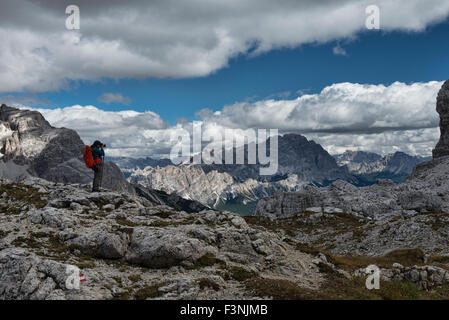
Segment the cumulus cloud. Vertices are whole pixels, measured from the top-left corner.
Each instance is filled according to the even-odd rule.
[[[77,105],[69,107],[52,109],[33,109],[42,113],[45,118],[54,126],[59,127],[66,127],[76,130],[87,145],[98,139],[108,145],[108,154],[111,156],[138,156],[153,155],[158,156],[169,152],[170,132],[167,125],[158,114],[150,111],[138,112],[132,110],[124,111],[105,111],[92,106],[83,106]]]
[[[422,129],[398,131],[389,131],[373,134],[315,134],[305,135],[310,139],[320,144],[331,154],[340,154],[347,150],[351,150],[355,151],[360,150],[378,153],[383,155],[399,151],[405,152],[412,155],[430,156],[432,150],[435,146],[440,136],[439,128]]]
[[[106,104],[115,103],[126,105],[128,105],[131,103],[131,99],[128,97],[121,95],[123,94],[117,93],[103,93],[98,99],[98,101],[106,103]]]
[[[436,95],[443,82],[432,81],[432,82],[407,84],[399,82],[395,82],[388,86],[350,83],[340,83],[325,87],[319,94],[307,94],[292,100],[266,100],[238,103],[223,107],[223,109],[215,112],[205,109],[198,113],[205,121],[214,121],[228,127],[245,128],[277,128],[284,132],[291,131],[305,134],[310,133],[348,133],[355,134],[378,133],[387,131],[432,128],[438,126],[438,116],[435,110]]]
[[[210,1],[186,0],[148,1],[140,0],[118,1],[102,1],[76,0],[81,12],[81,28],[78,32],[65,30],[65,1],[4,0],[0,4],[0,36],[2,43],[0,54],[0,92],[36,91],[40,92],[68,87],[68,80],[98,80],[104,78],[178,78],[203,76],[227,66],[229,59],[240,54],[254,55],[277,48],[296,47],[306,43],[321,43],[352,37],[365,28],[365,7],[374,3],[380,7],[382,27],[385,31],[395,30],[422,31],[430,24],[442,21],[449,14],[449,2],[445,0],[328,0],[322,1],[308,0],[298,1],[244,0]]]
[[[332,154],[341,153],[348,149],[370,151],[382,154],[401,151],[413,154],[430,155],[439,137],[438,116],[435,110],[436,95],[443,82],[431,81],[432,82],[407,84],[396,82],[388,86],[345,83],[334,84],[323,89],[320,93],[304,95],[296,99],[288,100],[265,100],[249,103],[245,102],[223,107],[220,111],[215,112],[205,109],[198,113],[202,120],[202,133],[206,135],[218,132],[224,136],[225,129],[276,128],[281,133],[299,133],[320,144]],[[98,138],[109,145],[108,154],[112,156],[151,157],[168,157],[171,148],[176,142],[171,139],[173,134],[183,129],[192,132],[192,122],[180,118],[175,126],[170,126],[156,113],[149,111],[144,112],[128,111],[104,111],[93,106],[74,106],[57,109],[38,109],[51,124],[58,127],[68,127],[76,130],[86,143],[91,143]]]

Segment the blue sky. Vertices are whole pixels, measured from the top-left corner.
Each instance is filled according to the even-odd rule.
[[[344,82],[378,84],[388,85],[395,81],[409,82],[425,82],[433,80],[443,80],[448,77],[449,21],[447,20],[420,32],[385,32],[374,30],[361,32],[352,40],[344,40],[323,44],[306,44],[294,49],[278,49],[252,57],[244,55],[231,59],[228,66],[207,76],[193,78],[168,80],[155,79],[139,80],[131,79],[111,80],[106,79],[99,82],[85,81],[71,82],[70,88],[54,92],[42,93],[36,96],[49,102],[41,105],[52,108],[76,105],[94,105],[105,110],[115,111],[133,109],[138,111],[151,110],[161,115],[164,120],[173,123],[179,118],[196,119],[195,113],[203,107],[218,111],[222,106],[245,100],[259,100],[269,98],[279,99],[293,98],[303,93],[317,93],[325,87],[334,83]],[[120,93],[132,100],[128,105],[113,103],[108,104],[98,101],[99,96],[107,92]],[[335,55],[332,49],[338,45],[345,49],[347,55]]]

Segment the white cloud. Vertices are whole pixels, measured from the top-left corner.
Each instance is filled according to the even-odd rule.
[[[443,82],[432,81],[425,83],[414,83],[409,85],[401,82],[395,82],[389,86],[346,83],[339,83],[326,87],[318,94],[307,94],[292,100],[264,100],[253,102],[245,102],[223,107],[219,112],[211,112],[206,109],[198,113],[205,121],[214,121],[228,127],[247,128],[277,128],[283,131],[294,131],[302,133],[378,133],[387,131],[412,129],[431,128],[438,126],[438,116],[435,110],[436,95]]]
[[[334,154],[342,153],[347,150],[360,150],[374,152],[381,154],[386,154],[399,151],[414,155],[431,156],[431,152],[438,140],[440,135],[439,128],[422,129],[398,131],[389,131],[373,134],[310,134],[306,135],[308,139],[313,140],[322,145],[329,153]]]
[[[183,1],[139,1],[135,0],[99,2],[84,0],[76,1],[81,11],[81,28],[79,32],[65,30],[65,2],[59,1],[4,0],[0,4],[0,36],[2,43],[0,54],[0,92],[33,91],[37,92],[55,90],[66,87],[69,80],[98,80],[104,78],[178,78],[203,76],[227,66],[229,59],[240,54],[256,54],[276,48],[296,47],[306,43],[321,43],[352,37],[364,29],[366,5],[377,4],[380,8],[382,30],[388,31],[395,30],[422,31],[430,24],[442,21],[449,14],[449,2],[445,0],[332,0],[320,1],[310,0],[296,1],[246,0],[208,1],[189,0]]]
[[[98,101],[103,102],[107,104],[114,103],[116,103],[124,105],[128,105],[131,103],[131,99],[128,97],[121,95],[123,94],[117,93],[103,93],[98,99]]]
[[[334,47],[333,48],[333,54],[335,55],[339,55],[346,56],[347,54],[346,50],[338,44]]]
[[[438,116],[435,109],[436,96],[442,82],[433,81],[426,83],[407,84],[396,82],[389,86],[340,83],[324,88],[319,94],[308,94],[292,100],[264,100],[251,103],[240,103],[230,106],[225,106],[222,110],[215,112],[204,110],[198,114],[203,117],[203,133],[223,132],[227,128],[278,128],[281,133],[294,132],[303,134],[308,138],[319,143],[332,154],[344,152],[346,149],[371,151],[384,154],[396,151],[402,151],[412,154],[430,155],[439,137]],[[118,111],[120,112],[104,111],[92,106],[73,106],[59,109],[38,109],[51,124],[57,127],[68,127],[76,130],[87,144],[99,139],[109,145],[108,154],[112,156],[153,157],[167,157],[175,141],[171,141],[171,133],[182,128],[191,132],[192,123],[181,119],[176,126],[170,126],[155,112]]]
[[[107,144],[109,155],[139,156],[149,155],[159,151],[167,152],[168,145],[163,144],[165,139],[169,143],[170,132],[167,125],[158,114],[150,111],[142,112],[130,111],[104,111],[93,106],[81,106],[78,105],[69,107],[53,109],[33,109],[42,113],[45,118],[54,126],[59,127],[66,127],[76,130],[87,145],[98,139]]]

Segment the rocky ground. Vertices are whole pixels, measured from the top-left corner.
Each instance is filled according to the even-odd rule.
[[[207,210],[199,213],[188,213],[165,206],[157,206],[143,198],[112,192],[89,193],[89,186],[56,184],[33,178],[22,183],[2,182],[0,186],[0,297],[6,299],[122,299],[165,298],[190,299],[228,299],[255,298],[254,294],[244,288],[243,281],[256,276],[272,279],[283,279],[304,288],[318,288],[323,279],[311,256],[297,250],[276,234],[250,227],[243,218],[232,213]],[[79,267],[86,278],[78,290],[68,290],[65,285],[67,264]]]
[[[306,246],[302,227],[281,219],[273,222],[267,218],[255,217],[242,217],[229,212],[206,210],[196,213],[177,211],[167,206],[156,205],[145,198],[114,192],[90,193],[88,185],[58,184],[35,178],[30,178],[21,183],[2,180],[0,186],[0,298],[5,299],[258,299],[262,298],[297,299],[397,298],[401,295],[411,298],[443,298],[449,275],[446,257],[429,252],[410,251],[371,258],[354,257],[330,250],[311,238]],[[383,267],[384,285],[376,294],[366,289],[364,283],[364,268],[371,262]],[[68,289],[66,281],[70,275],[68,266],[77,266],[84,277],[79,289]],[[356,218],[334,213],[328,220],[342,219],[347,228],[356,227],[361,223]],[[310,219],[319,227],[321,218],[312,213],[295,222],[304,227]],[[336,288],[348,288],[346,295]]]

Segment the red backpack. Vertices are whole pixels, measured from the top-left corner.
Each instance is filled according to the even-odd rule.
[[[93,168],[94,166],[94,161],[92,153],[92,150],[90,146],[86,145],[84,148],[83,153],[83,157],[87,168]]]

